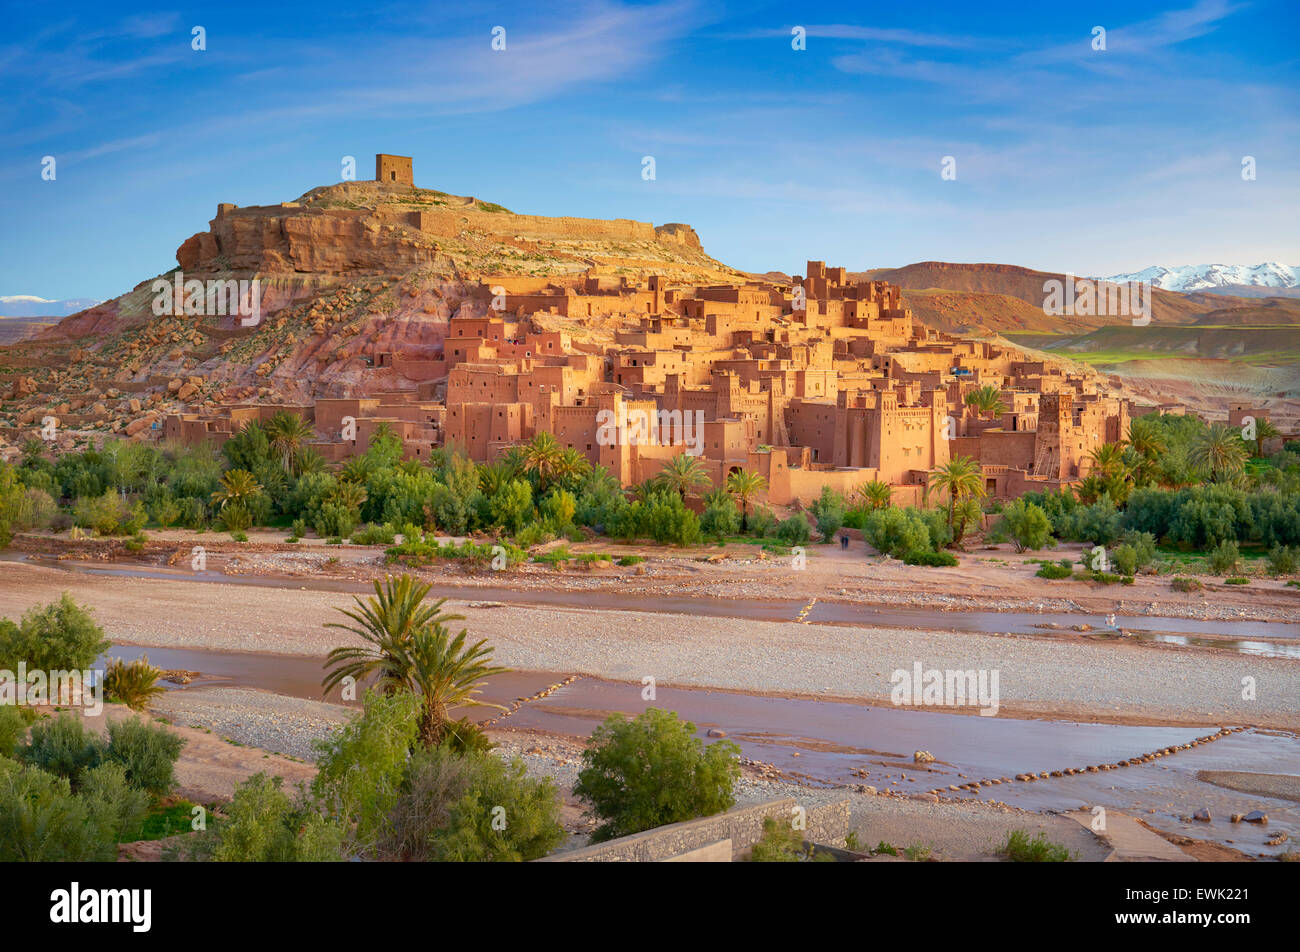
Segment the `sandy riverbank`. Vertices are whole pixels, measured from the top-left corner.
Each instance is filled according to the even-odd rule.
[[[998,670],[1002,714],[1194,724],[1246,724],[1300,730],[1300,663],[1186,648],[900,628],[834,626],[677,615],[519,606],[469,607],[470,603],[449,602],[448,607],[464,614],[469,631],[495,645],[497,661],[518,669],[586,674],[623,681],[654,677],[660,684],[888,702],[892,672],[920,662],[927,668]],[[338,593],[147,579],[95,577],[17,563],[0,563],[0,617],[14,617],[67,591],[93,610],[114,641],[139,645],[322,656],[347,634],[325,627],[352,598]],[[1243,700],[1242,678],[1254,678],[1254,699]]]
[[[604,553],[616,559],[629,554],[645,561],[623,568],[610,562],[572,563],[566,572],[531,563],[501,573],[452,563],[435,563],[412,571],[429,581],[466,588],[506,588],[521,592],[607,592],[640,597],[701,597],[755,601],[814,599],[860,605],[919,607],[935,611],[981,610],[1039,612],[1077,611],[1224,620],[1291,621],[1300,613],[1300,591],[1283,578],[1255,577],[1248,586],[1224,585],[1221,577],[1199,576],[1205,588],[1197,592],[1174,592],[1168,575],[1138,575],[1130,586],[1074,580],[1047,581],[1036,576],[1039,560],[1080,559],[1083,547],[1066,543],[1048,551],[1016,553],[1011,545],[971,546],[954,568],[920,568],[877,555],[859,540],[843,551],[836,546],[809,544],[802,560],[767,553],[755,545],[675,547],[620,544],[598,539],[569,545],[571,553]],[[363,581],[388,573],[383,546],[328,545],[316,538],[285,545],[283,531],[251,530],[248,543],[235,543],[223,534],[170,530],[152,533],[142,553],[127,553],[120,539],[72,541],[56,534],[26,534],[15,540],[15,550],[54,558],[89,559],[127,567],[188,566],[194,546],[203,546],[208,569],[235,575],[286,579]]]

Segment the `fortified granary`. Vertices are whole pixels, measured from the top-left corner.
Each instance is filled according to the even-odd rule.
[[[482,277],[446,328],[441,354],[375,352],[371,362],[403,382],[401,387],[292,408],[314,423],[322,454],[336,460],[361,451],[381,421],[403,439],[409,457],[424,458],[437,446],[456,446],[478,461],[488,461],[543,430],[611,471],[626,487],[655,476],[670,458],[685,451],[697,455],[716,485],[737,468],[753,469],[767,479],[770,504],[810,503],[827,486],[849,492],[868,480],[886,481],[900,504],[922,500],[931,470],[959,453],[979,460],[989,494],[1003,497],[1073,484],[1087,474],[1093,449],[1127,436],[1129,405],[1105,392],[1100,378],[995,342],[956,338],[916,322],[896,286],[877,281],[850,281],[845,269],[813,261],[788,283],[760,280],[737,285],[692,286],[651,274],[646,280],[590,272],[566,277]],[[215,415],[179,414],[166,420],[163,434],[189,441],[225,439],[244,419],[259,418],[282,407],[239,406]],[[995,389],[997,401],[970,404],[968,394]],[[601,323],[604,335],[575,333],[587,320]]]

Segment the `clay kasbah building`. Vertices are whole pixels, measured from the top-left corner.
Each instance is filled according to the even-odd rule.
[[[929,472],[957,454],[980,462],[988,496],[1002,497],[1070,485],[1087,474],[1093,449],[1126,437],[1130,410],[1125,401],[1108,395],[1104,376],[1076,372],[1003,345],[952,336],[922,325],[903,304],[899,287],[879,281],[852,281],[844,268],[812,260],[788,283],[757,281],[736,285],[682,285],[655,274],[642,281],[590,271],[571,277],[485,276],[448,325],[441,354],[378,350],[369,356],[388,386],[292,408],[314,424],[322,454],[335,461],[362,451],[381,420],[403,438],[408,457],[425,458],[435,446],[455,446],[482,463],[546,430],[630,486],[654,477],[679,452],[698,456],[716,486],[737,468],[764,476],[770,504],[810,503],[826,487],[849,492],[870,479],[889,483],[897,505],[922,501]],[[245,421],[269,416],[283,406],[239,405],[206,415],[174,414],[164,422],[164,436],[189,442],[225,439]],[[528,217],[541,230],[656,236],[699,245],[689,226]],[[613,345],[596,346],[538,325],[547,317],[617,321]],[[375,178],[385,185],[412,186],[412,159],[379,154]],[[970,391],[991,385],[1001,392],[1002,414],[983,417],[964,400]],[[419,229],[438,233],[437,213],[417,212]]]

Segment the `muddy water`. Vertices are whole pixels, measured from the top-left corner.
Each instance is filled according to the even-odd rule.
[[[1067,721],[1013,719],[808,699],[790,699],[686,688],[658,687],[654,701],[643,700],[641,683],[582,678],[542,700],[528,703],[500,725],[585,738],[610,713],[638,714],[650,705],[668,709],[695,723],[700,736],[715,727],[739,744],[745,757],[775,765],[790,779],[817,787],[868,784],[882,790],[916,793],[973,781],[1116,762],[1213,733],[1211,729],[1087,724]],[[994,799],[1031,810],[1061,810],[1100,805],[1137,815],[1157,827],[1232,844],[1249,852],[1281,852],[1263,843],[1278,828],[1300,837],[1300,804],[1233,792],[1198,780],[1197,771],[1300,772],[1300,739],[1291,734],[1250,730],[1136,767],[1025,783],[1015,782],[944,796]],[[182,691],[224,683],[319,700],[322,666],[320,658],[117,646],[109,654],[129,659],[146,654],[156,666],[199,671],[204,675]],[[491,680],[482,698],[502,704],[531,696],[561,679],[554,673],[514,672]],[[1228,815],[1262,808],[1271,817],[1268,827],[1228,823]],[[1216,818],[1209,824],[1179,820],[1203,806]],[[912,763],[916,750],[928,750],[938,759],[924,766]],[[499,712],[481,708],[467,712],[478,721]]]
[[[765,621],[791,621],[801,618],[816,624],[1032,634],[1050,638],[1054,630],[1069,636],[1076,626],[1087,626],[1095,634],[1119,636],[1118,628],[1140,640],[1190,647],[1213,647],[1250,655],[1300,659],[1300,622],[1225,621],[1138,615],[1116,615],[1113,625],[1101,614],[974,611],[950,611],[818,601],[801,617],[806,601],[786,599],[752,600],[683,596],[639,595],[597,591],[555,591],[435,584],[429,595],[460,601],[486,601],[536,606],[694,615],[698,617],[726,617]],[[11,556],[1,557],[84,574],[363,594],[372,591],[372,583],[342,579],[292,578],[277,576],[229,576],[217,571],[193,572],[181,569],[116,566]]]

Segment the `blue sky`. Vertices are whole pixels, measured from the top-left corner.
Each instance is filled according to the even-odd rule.
[[[517,4],[465,3],[302,5],[228,3],[122,12],[97,4],[9,7],[0,52],[0,294],[107,298],[173,266],[176,245],[208,224],[217,203],[272,204],[340,179],[343,155],[356,156],[359,178],[370,177],[378,150],[413,156],[417,184],[495,201],[525,213],[689,222],[715,257],[743,269],[797,271],[808,257],[863,270],[925,260],[990,261],[1090,275],[1134,271],[1149,265],[1280,262],[1300,266],[1300,8],[1294,0],[1191,0],[1139,9],[1134,3],[755,4],[684,1]],[[1258,177],[1242,181],[1242,156],[1254,156]],[[494,26],[506,27],[506,50],[490,49]],[[206,28],[206,51],[190,49],[195,25]],[[956,180],[939,175],[943,156],[955,157]],[[1106,51],[1092,50],[1094,26],[1106,28]],[[55,181],[40,177],[46,155],[58,161]],[[656,158],[656,180],[640,176],[645,155]],[[791,49],[795,25],[806,30],[806,50]]]

